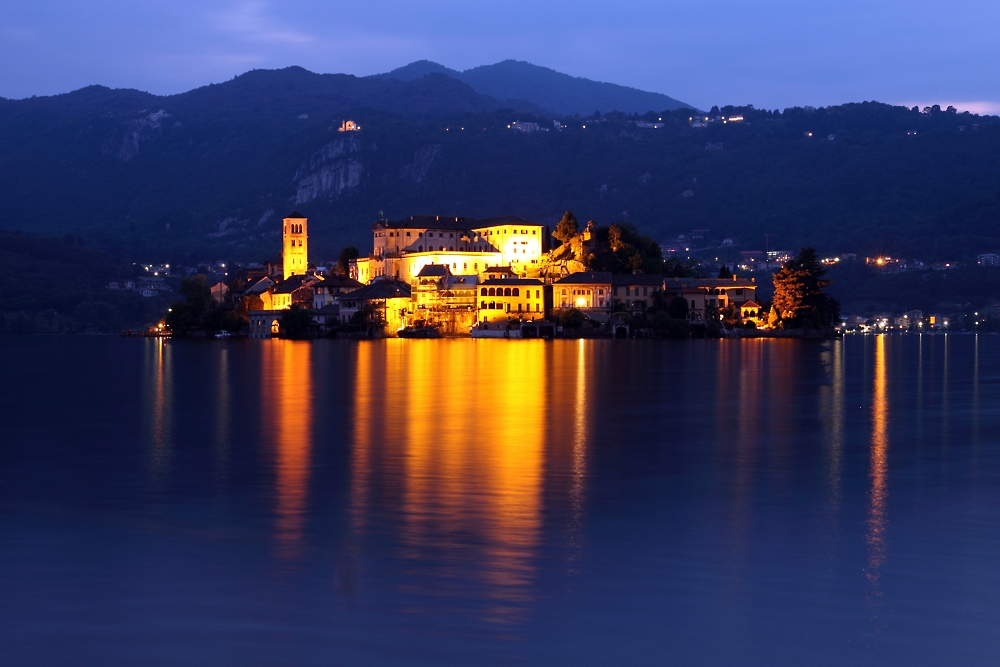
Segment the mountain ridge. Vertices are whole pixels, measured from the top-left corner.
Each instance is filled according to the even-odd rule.
[[[524,61],[509,59],[490,65],[482,65],[461,72],[428,60],[420,60],[375,77],[412,81],[431,74],[440,74],[454,78],[469,85],[478,92],[497,99],[524,99],[557,114],[586,116],[595,112],[602,113],[617,111],[628,113],[644,113],[695,107],[663,94],[645,91],[636,88],[569,75]]]

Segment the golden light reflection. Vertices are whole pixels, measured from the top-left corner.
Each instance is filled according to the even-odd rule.
[[[423,576],[410,578],[404,592],[424,596],[450,596],[472,607],[487,620],[502,623],[512,622],[524,614],[535,572],[535,556],[541,537],[547,368],[544,341],[526,341],[512,346],[508,341],[472,340],[436,341],[390,340],[358,346],[353,419],[354,446],[351,489],[356,537],[363,525],[371,494],[401,495],[397,503],[403,558]]]
[[[283,340],[272,340],[263,348],[261,405],[262,429],[266,440],[274,449],[276,482],[275,501],[275,538],[278,548],[278,555],[284,558],[294,558],[300,555],[303,548],[303,532],[307,507],[312,445],[313,405],[311,347],[309,343]]]
[[[868,552],[868,564],[866,575],[871,586],[869,602],[871,607],[880,607],[878,600],[883,595],[879,585],[880,571],[886,559],[886,534],[888,523],[886,508],[888,491],[887,487],[888,477],[887,457],[889,408],[887,390],[886,334],[876,336],[872,412],[872,433],[870,457],[870,473],[871,485],[866,537]]]
[[[151,483],[154,489],[162,491],[169,471],[172,437],[173,403],[173,384],[172,357],[164,338],[151,338],[145,340],[145,349],[143,391],[144,428],[150,448]]]

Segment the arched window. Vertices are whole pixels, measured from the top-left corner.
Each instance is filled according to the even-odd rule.
[[[488,295],[488,291],[485,287],[481,289],[481,294],[482,296],[486,296]]]
[[[513,288],[511,294],[515,297],[519,296],[519,289],[517,288]]]
[[[488,291],[488,296],[495,296],[496,293],[494,288],[490,287]]]
[[[273,320],[271,324],[271,331],[272,335],[275,335],[279,333],[280,328],[279,321],[277,320]]]
[[[496,309],[496,305],[495,302],[490,302],[488,309]]]
[[[503,296],[511,296],[511,288],[506,288],[505,287]]]
[[[418,245],[418,252],[422,252],[423,250],[423,245]]]
[[[481,304],[481,309],[486,309],[487,307],[487,303],[484,301],[482,301]],[[485,289],[484,292],[485,294]]]
[[[440,251],[444,251],[445,249],[444,245],[440,246]]]

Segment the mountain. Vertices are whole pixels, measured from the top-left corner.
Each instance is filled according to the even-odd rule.
[[[280,218],[295,208],[310,217],[311,256],[332,259],[345,244],[369,247],[371,224],[381,210],[390,219],[419,213],[479,217],[515,215],[553,225],[567,209],[602,224],[625,219],[663,243],[694,230],[709,230],[703,245],[716,245],[721,259],[765,247],[793,250],[809,243],[824,253],[884,253],[933,260],[966,260],[1000,247],[1000,120],[933,108],[924,111],[869,102],[817,109],[793,108],[780,113],[746,107],[712,110],[713,122],[693,122],[689,110],[663,110],[642,116],[615,112],[573,121],[555,130],[552,115],[532,103],[496,99],[438,71],[411,80],[315,74],[299,68],[252,71],[224,83],[169,96],[91,86],[65,95],[0,101],[0,229],[75,238],[129,261],[257,260],[277,256]],[[511,129],[514,120],[539,124],[533,133]],[[338,131],[346,118],[361,124],[359,132]]]
[[[481,66],[460,72],[430,61],[422,60],[375,77],[412,81],[431,74],[445,75],[463,82],[478,92],[496,99],[518,99],[525,100],[557,114],[586,116],[595,112],[606,112],[644,113],[695,107],[662,94],[643,91],[639,89],[572,76],[522,61],[507,60],[491,65]]]

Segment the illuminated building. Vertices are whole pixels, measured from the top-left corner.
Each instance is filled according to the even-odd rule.
[[[718,278],[713,279],[669,278],[664,279],[664,300],[668,305],[672,299],[678,296],[684,298],[689,302],[688,317],[690,321],[705,321],[709,310],[721,311],[732,306],[742,311],[743,304],[756,301],[756,285],[753,279],[738,278],[735,274],[732,279]]]
[[[612,274],[608,272],[578,272],[562,278],[553,284],[553,307],[559,309],[577,308],[600,320],[606,320],[611,307]]]
[[[453,275],[448,265],[428,264],[422,268],[412,289],[414,326],[436,326],[442,334],[466,334],[476,321],[477,289],[479,282],[479,275]]]
[[[394,221],[379,219],[373,225],[373,252],[367,257],[352,262],[352,276],[363,283],[382,277],[389,277],[414,283],[423,267],[432,264],[447,265],[453,274],[482,274],[488,266],[510,266],[517,275],[537,274],[543,255],[548,249],[545,226],[512,216],[479,220],[454,216],[411,216],[405,219]]]
[[[308,219],[296,211],[283,219],[283,250],[282,254],[283,272],[283,278],[286,280],[293,275],[305,275],[308,268]]]
[[[655,294],[663,292],[663,277],[658,275],[632,274],[612,275],[612,295],[613,303],[619,304],[627,310],[631,312],[643,313],[655,305]]]
[[[342,323],[349,323],[356,313],[363,312],[366,323],[391,332],[395,332],[407,326],[412,313],[411,288],[407,283],[392,279],[384,279],[343,295],[340,299],[340,317]]]
[[[478,322],[489,323],[514,319],[529,321],[545,318],[545,292],[547,288],[539,279],[487,279],[479,285],[479,297]]]

